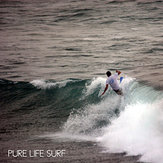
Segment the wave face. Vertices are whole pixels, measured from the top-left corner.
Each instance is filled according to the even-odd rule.
[[[57,119],[58,127],[57,132],[51,132],[44,135],[40,135],[40,137],[49,138],[54,140],[67,141],[93,141],[104,147],[104,152],[126,152],[130,155],[141,155],[140,161],[144,161],[158,163],[163,159],[162,152],[163,154],[163,112],[162,108],[163,104],[163,92],[154,90],[152,87],[141,84],[135,79],[128,77],[126,77],[120,85],[124,91],[124,96],[118,96],[110,88],[102,98],[98,96],[102,93],[105,86],[105,78],[98,77],[90,80],[70,79],[58,82],[51,80],[34,80],[29,83],[27,82],[14,82],[6,80],[0,80],[1,89],[0,93],[1,99],[1,114],[4,112],[9,115],[14,113],[24,115],[24,116],[32,110],[32,115],[39,113],[39,120],[44,118],[44,123],[41,125],[34,122],[33,126],[49,128],[50,132],[56,125],[55,119]],[[15,122],[11,115],[10,119],[14,125]],[[23,120],[25,126],[27,123],[28,119]],[[29,120],[32,122],[32,116]],[[22,127],[22,122],[20,122]]]
[[[163,104],[163,96],[162,92],[156,91],[152,88],[138,83],[138,82],[131,78],[126,78],[123,82],[121,86],[123,89],[124,97],[116,96],[110,89],[108,94],[97,104],[89,104],[84,108],[80,111],[74,114],[72,113],[63,127],[63,132],[74,139],[81,139],[94,140],[98,142],[103,146],[110,152],[126,152],[130,155],[142,155],[141,160],[142,161],[161,163],[163,159],[162,153],[163,151],[163,112],[162,108]],[[97,91],[98,85],[102,88],[105,84],[105,80],[102,78],[97,78],[91,81],[90,85],[86,86],[85,96],[93,95]],[[78,137],[74,137],[74,135],[78,135]]]

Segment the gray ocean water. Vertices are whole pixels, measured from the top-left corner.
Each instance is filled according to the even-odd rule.
[[[0,162],[4,163],[8,163],[12,162],[17,163],[32,163],[36,162],[43,163],[47,162],[76,163],[84,162],[92,163],[96,162],[117,163],[135,163],[139,161],[157,163],[162,163],[163,157],[163,113],[162,109],[163,103],[163,46],[163,2],[159,0],[62,0],[0,0]],[[124,97],[120,97],[114,93],[110,88],[103,97],[99,97],[105,87],[106,76],[105,72],[109,70],[114,73],[116,69],[120,70],[124,79],[120,85],[124,93]],[[65,154],[63,158],[57,157],[14,157],[8,154],[8,150],[14,150],[15,154],[17,150],[23,150],[32,151],[37,150],[51,150],[65,150]]]
[[[117,0],[83,0],[76,1],[70,0],[47,0],[49,1],[38,0],[34,1],[30,0],[0,0],[0,7],[0,78],[3,78],[16,81],[30,81],[34,79],[48,79],[63,80],[69,78],[78,78],[82,79],[105,75],[106,70],[113,70],[118,69],[129,76],[135,77],[139,80],[147,81],[158,86],[162,86],[163,76],[163,57],[162,52],[163,34],[162,18],[163,12],[162,1],[154,0],[146,1],[148,0],[125,1]]]

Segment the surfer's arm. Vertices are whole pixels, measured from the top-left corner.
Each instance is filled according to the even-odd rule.
[[[121,73],[121,71],[117,70],[116,69],[116,74],[117,72],[119,76]]]
[[[107,83],[103,93],[102,92],[101,96],[104,95],[108,88],[108,84]]]

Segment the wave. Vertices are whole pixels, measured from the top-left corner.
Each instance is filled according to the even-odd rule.
[[[133,78],[125,77],[124,81],[121,84],[124,93],[123,97],[117,95],[110,89],[104,97],[96,103],[88,103],[79,109],[75,110],[76,109],[72,110],[67,120],[62,127],[61,132],[47,134],[43,136],[55,140],[68,141],[66,140],[75,141],[95,141],[99,143],[99,145],[103,146],[106,152],[127,152],[128,155],[141,155],[140,161],[145,161],[149,162],[160,163],[163,158],[162,154],[163,150],[163,112],[162,108],[163,104],[163,92],[155,90],[151,87],[141,84]],[[96,95],[97,97],[101,93],[105,86],[105,78],[101,78],[99,77],[85,82],[85,86],[82,93],[81,99]]]
[[[58,82],[51,81],[40,79],[42,80],[34,80],[30,82],[31,84],[38,88],[43,89],[48,89],[56,87],[62,88],[60,87],[65,87],[67,83],[74,82],[77,80],[72,80],[70,79]]]
[[[34,80],[30,82],[15,82],[7,80],[1,79],[0,82],[0,95],[1,99],[0,104],[2,105],[1,109],[5,108],[5,110],[9,112],[11,108],[14,110],[20,110],[18,109],[25,110],[30,110],[30,108],[34,108],[37,110],[42,107],[46,107],[47,111],[47,116],[49,111],[52,107],[55,111],[58,110],[57,116],[61,116],[59,115],[62,111],[62,114],[66,117],[74,107],[76,109],[83,107],[87,103],[93,103],[98,101],[98,96],[97,98],[96,93],[92,99],[92,96],[87,96],[87,98],[83,98],[83,94],[85,86],[85,84],[90,81],[88,80],[72,79],[62,80],[64,81],[44,80],[42,79],[38,80]],[[6,109],[7,106],[7,110]]]
[[[64,124],[59,127],[59,132],[45,134],[40,136],[45,138],[52,139],[56,141],[93,141],[104,147],[105,152],[127,152],[128,155],[141,155],[140,160],[150,162],[161,163],[163,150],[163,112],[162,108],[163,104],[163,92],[141,83],[134,79],[126,76],[120,85],[124,93],[124,96],[119,96],[110,88],[102,98],[99,96],[105,88],[105,78],[99,77],[96,78],[83,80],[79,79],[69,79],[61,81],[47,80],[34,80],[30,82],[14,82],[1,79],[0,82],[0,88],[1,104],[3,104],[1,109],[5,108],[6,103],[15,106],[17,102],[22,112],[25,104],[27,110],[28,109],[33,108],[33,113],[36,109],[36,114],[38,109],[43,107],[47,109],[42,116],[47,117],[47,124],[48,122],[48,118],[61,118],[60,124]],[[62,117],[66,117],[65,122],[62,121]],[[51,113],[53,109],[54,115]]]

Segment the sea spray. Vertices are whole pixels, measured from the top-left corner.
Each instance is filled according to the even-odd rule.
[[[140,83],[134,79],[126,76],[121,85],[122,89],[124,93],[124,96],[118,96],[115,92],[110,89],[102,99],[97,95],[101,93],[105,86],[105,78],[95,78],[91,80],[75,82],[74,85],[70,82],[67,83],[63,89],[63,87],[59,88],[63,91],[71,87],[72,90],[80,85],[80,89],[78,93],[81,96],[74,96],[73,102],[78,100],[78,103],[81,103],[80,107],[76,107],[72,108],[68,118],[61,128],[60,132],[53,133],[49,133],[40,137],[44,137],[59,141],[96,141],[102,146],[107,149],[111,152],[127,152],[128,155],[141,155],[141,161],[144,161],[157,163],[161,163],[163,150],[163,113],[162,109],[163,103],[163,95],[161,91],[155,91],[152,87],[144,85]],[[97,97],[101,99],[95,103],[93,102]],[[88,100],[91,96],[94,100]],[[95,99],[95,94],[97,96]]]
[[[141,160],[142,161],[161,163],[160,160],[163,160],[162,156],[163,150],[163,113],[162,109],[163,103],[163,96],[162,92],[154,90],[152,87],[143,85],[138,82],[134,79],[127,76],[121,84],[124,93],[124,97],[117,96],[114,92],[110,90],[102,100],[100,103],[93,105],[88,105],[79,112],[75,114],[71,114],[66,122],[63,127],[63,131],[73,135],[77,135],[90,136],[88,139],[89,141],[92,136],[92,142],[96,136],[97,141],[103,146],[109,149],[110,152],[127,152],[128,155],[142,155]],[[104,88],[105,82],[105,78],[94,78],[89,85],[86,85],[86,96],[96,91],[98,87],[102,87],[99,92]],[[99,125],[101,121],[106,122]]]
[[[110,152],[126,152],[130,155],[142,155],[141,160],[142,161],[149,161],[158,163],[162,163],[163,157],[161,153],[163,153],[163,112],[162,108],[163,104],[163,99],[160,100],[155,102],[151,104],[145,103],[139,103],[128,105],[125,108],[125,109],[118,118],[113,121],[112,120],[112,124],[103,129],[104,135],[96,139],[104,146],[109,149]]]

